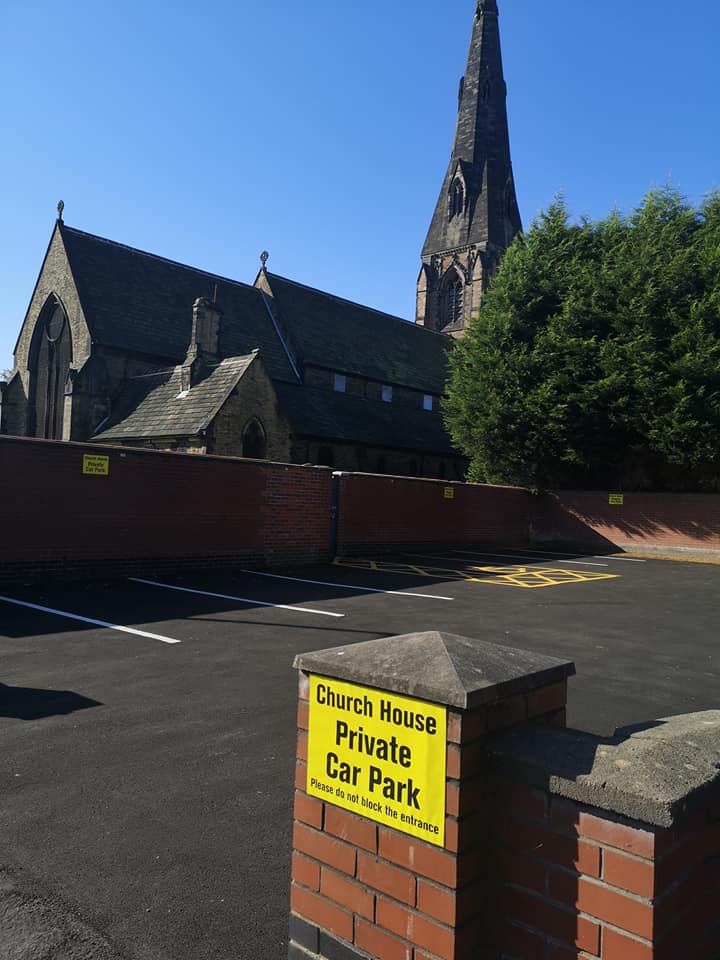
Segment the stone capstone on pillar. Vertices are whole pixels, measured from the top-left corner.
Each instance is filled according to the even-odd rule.
[[[543,728],[529,725],[499,732],[488,743],[489,766],[500,773],[510,773],[515,778],[565,798],[657,827],[669,828],[720,797],[720,711],[716,710],[662,719],[617,730],[613,737],[603,738],[576,730]]]
[[[294,663],[295,668],[306,673],[315,673],[419,698],[461,710],[496,704],[511,697],[529,694],[539,689],[563,682],[576,673],[573,663],[524,650],[437,631],[425,631],[298,655]]]

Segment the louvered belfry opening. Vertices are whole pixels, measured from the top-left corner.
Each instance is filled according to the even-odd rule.
[[[72,359],[72,340],[67,314],[57,297],[51,296],[40,314],[33,339],[31,351],[31,424],[30,435],[48,439],[63,439],[63,427],[65,387]]]
[[[463,214],[465,206],[465,192],[464,185],[458,177],[454,182],[451,190],[449,206],[450,207],[449,214],[451,218]]]

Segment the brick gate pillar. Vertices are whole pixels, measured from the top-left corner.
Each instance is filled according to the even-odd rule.
[[[486,740],[491,732],[533,719],[564,727],[567,678],[575,673],[573,663],[439,632],[426,632],[378,640],[300,655],[294,663],[299,672],[298,730],[293,842],[289,960],[479,960],[493,939],[493,825],[484,803],[492,790],[485,768]]]

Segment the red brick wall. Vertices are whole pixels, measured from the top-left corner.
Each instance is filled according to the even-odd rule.
[[[338,553],[349,553],[368,548],[391,550],[402,546],[427,544],[436,546],[475,542],[515,543],[527,540],[531,496],[522,488],[500,487],[354,473],[342,475],[340,481],[340,518],[338,532]],[[453,489],[453,499],[445,499],[445,489]]]
[[[26,574],[30,564],[42,569],[68,572],[71,567],[115,561],[131,562],[212,559],[326,559],[330,533],[331,471],[324,468],[305,468],[288,465],[39,440],[0,438],[0,473],[3,495],[0,501],[0,573],[5,576]],[[109,456],[109,476],[87,476],[82,473],[83,454]]]
[[[261,514],[256,520],[260,527],[263,544],[263,555],[266,560],[278,562],[285,559],[328,559],[329,553],[331,518],[331,497],[332,475],[328,468],[307,467],[284,464],[260,463],[254,467],[263,472],[264,484]]]
[[[720,809],[708,792],[705,806],[667,830],[563,798],[507,773],[493,773],[487,762],[487,736],[495,730],[532,720],[563,726],[566,682],[468,711],[448,713],[445,847],[436,847],[307,795],[308,677],[300,673],[291,891],[290,960],[374,957],[378,960],[623,960],[715,960],[720,956],[720,913],[716,907],[720,877]]]
[[[617,547],[627,550],[686,551],[713,553],[720,551],[720,496],[708,494],[671,494],[625,493],[623,505],[610,505],[608,492],[562,491],[531,498],[531,539],[540,542],[553,541],[587,545],[595,549]]]
[[[706,812],[676,828],[666,830],[619,818],[505,779],[495,778],[489,786],[495,798],[493,858],[497,864],[499,888],[495,893],[498,945],[511,960],[598,958],[605,960],[713,960],[720,955],[720,917],[717,906],[720,854],[720,824],[715,813]]]
[[[248,561],[325,560],[331,551],[331,470],[320,468],[38,440],[0,437],[0,473],[3,495],[0,499],[0,576],[17,578],[36,573],[100,572],[98,561],[122,571],[201,560],[217,562]],[[365,474],[340,475],[337,554],[412,547],[441,547],[466,543],[519,543],[527,540],[569,542],[597,549],[691,550],[698,553],[720,553],[720,495],[626,494],[624,506],[610,506],[607,492],[563,492],[534,497],[522,489]],[[82,459],[85,454],[109,456],[109,476],[83,476]]]
[[[487,946],[489,875],[488,844],[494,830],[488,828],[487,782],[484,746],[488,733],[529,719],[563,726],[568,684],[562,682],[466,712],[449,711],[447,727],[446,812],[444,848],[430,844],[307,795],[309,678],[300,672],[291,890],[291,939],[299,919],[302,930],[295,948],[291,943],[290,957],[305,960],[312,956],[353,958],[368,955],[379,960],[475,960],[481,947]],[[344,952],[335,945],[321,943],[327,933],[353,948],[353,952]],[[320,934],[320,945],[311,938]],[[519,960],[531,960],[521,953]]]

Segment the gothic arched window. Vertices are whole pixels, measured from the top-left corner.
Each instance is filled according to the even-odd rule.
[[[31,435],[49,439],[63,439],[65,387],[72,359],[72,341],[68,318],[62,305],[58,298],[51,296],[46,303],[37,322],[30,353],[31,391]]]
[[[461,324],[463,316],[464,286],[462,279],[456,274],[454,278],[448,284],[446,290],[446,317],[446,325]]]
[[[465,190],[463,182],[460,178],[456,178],[452,185],[449,200],[449,215],[451,219],[456,216],[460,215],[464,212],[465,204]]]
[[[242,456],[247,458],[256,459],[266,459],[267,447],[266,435],[263,426],[257,418],[253,418],[246,426],[243,432],[242,443]]]

